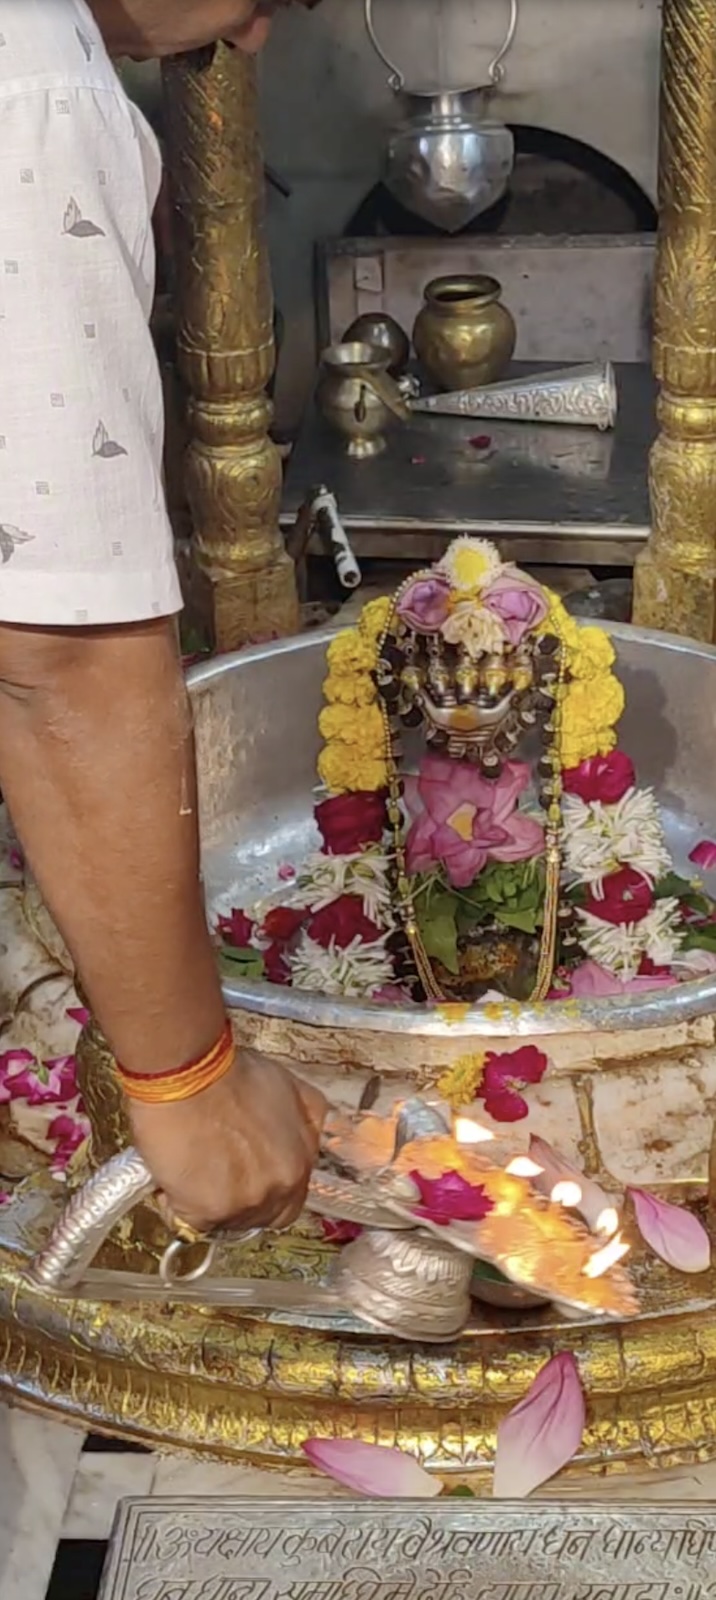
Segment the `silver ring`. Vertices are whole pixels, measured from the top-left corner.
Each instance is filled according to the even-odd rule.
[[[180,1259],[183,1252],[194,1247],[177,1236],[164,1251],[159,1266],[159,1277],[168,1288],[182,1284],[195,1282],[204,1277],[214,1260],[216,1252],[216,1241],[212,1239],[206,1242],[204,1257],[196,1267],[185,1273],[175,1271],[175,1265]]]

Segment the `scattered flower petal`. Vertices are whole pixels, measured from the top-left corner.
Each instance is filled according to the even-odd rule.
[[[716,869],[716,842],[709,840],[701,840],[690,853],[688,858],[690,862],[702,869],[708,871]]]
[[[421,1204],[413,1208],[414,1214],[440,1226],[447,1226],[454,1221],[482,1221],[493,1209],[494,1203],[487,1195],[483,1186],[472,1184],[456,1171],[448,1171],[436,1179],[430,1179],[413,1170],[409,1175],[418,1192]]]
[[[527,1085],[540,1083],[547,1069],[548,1062],[545,1054],[534,1046],[522,1046],[516,1051],[504,1053],[489,1052],[485,1059],[485,1069],[478,1095],[484,1102],[486,1111],[495,1121],[508,1123],[522,1120],[529,1114],[529,1107],[521,1092]]]
[[[641,1189],[631,1188],[627,1191],[632,1199],[638,1228],[644,1240],[659,1258],[679,1272],[697,1274],[708,1270],[711,1258],[711,1249],[708,1235],[699,1220],[687,1209],[668,1203]]]
[[[66,1014],[69,1019],[75,1022],[82,1028],[88,1025],[90,1021],[90,1011],[86,1008],[81,1006],[73,1007],[67,1009]]]
[[[323,1235],[326,1241],[336,1245],[341,1245],[349,1243],[360,1237],[363,1231],[361,1225],[347,1221],[328,1218],[319,1218]]]
[[[238,949],[245,949],[250,945],[254,928],[254,922],[240,909],[232,908],[228,916],[218,916],[217,931],[223,943]]]
[[[498,1427],[493,1493],[498,1498],[522,1499],[552,1477],[570,1462],[580,1447],[585,1425],[585,1402],[575,1358],[570,1352],[563,1352],[548,1362],[538,1375],[524,1398]]]
[[[292,881],[296,876],[296,868],[292,865],[288,863],[282,863],[278,869],[278,877],[280,881],[285,882]]]
[[[411,1456],[394,1448],[368,1444],[350,1439],[322,1439],[314,1438],[304,1442],[302,1446],[304,1453],[312,1465],[336,1481],[362,1495],[380,1498],[434,1498],[441,1493],[441,1482],[432,1476]]]

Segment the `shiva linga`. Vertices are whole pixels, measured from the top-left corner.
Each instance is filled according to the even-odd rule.
[[[307,1203],[310,1211],[364,1230],[344,1251],[326,1283],[312,1286],[207,1276],[219,1249],[221,1233],[207,1242],[202,1260],[181,1274],[181,1260],[191,1249],[183,1228],[163,1252],[156,1278],[91,1265],[112,1229],[154,1191],[152,1177],[138,1152],[129,1148],[95,1173],[72,1198],[48,1242],[28,1268],[28,1283],[56,1295],[101,1300],[213,1306],[347,1311],[362,1322],[400,1339],[438,1342],[457,1337],[469,1321],[475,1261],[491,1267],[516,1305],[552,1300],[563,1314],[620,1317],[635,1312],[638,1300],[627,1276],[617,1264],[629,1249],[618,1230],[618,1212],[605,1206],[595,1234],[556,1200],[539,1193],[530,1180],[541,1168],[520,1157],[502,1168],[475,1148],[491,1134],[469,1119],[458,1119],[454,1131],[448,1118],[419,1098],[399,1107],[391,1117],[330,1117],[324,1143],[325,1169],[313,1173]],[[462,1183],[476,1219],[446,1220],[423,1205],[412,1172],[429,1179],[447,1170]],[[376,1151],[388,1152],[393,1147],[387,1163],[376,1168]]]
[[[190,674],[198,769],[203,886],[223,989],[238,1048],[257,1048],[310,1080],[333,1106],[304,1216],[288,1233],[201,1241],[173,1235],[151,1200],[151,1178],[135,1154],[113,1060],[90,1019],[77,1046],[77,1081],[92,1135],[67,1172],[69,1192],[43,1171],[20,1183],[0,1212],[0,1384],[35,1405],[123,1435],[263,1463],[299,1461],[305,1438],[349,1432],[402,1445],[440,1472],[464,1474],[478,1485],[493,1460],[499,1428],[553,1354],[576,1362],[587,1405],[587,1426],[574,1469],[685,1461],[716,1454],[716,1284],[707,1232],[716,1194],[716,1160],[709,1152],[716,1082],[716,808],[716,752],[708,712],[716,685],[716,650],[659,635],[579,624],[552,592],[484,541],[457,538],[435,564],[364,606],[354,623],[207,661]],[[14,893],[13,914],[26,931],[20,993],[61,955],[28,883]],[[0,1088],[31,1078],[21,1036]]]

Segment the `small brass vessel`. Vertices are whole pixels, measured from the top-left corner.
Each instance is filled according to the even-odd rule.
[[[326,421],[347,441],[347,455],[357,459],[371,458],[381,454],[386,446],[385,432],[393,419],[407,420],[408,409],[399,389],[388,373],[390,354],[363,342],[338,343],[325,350],[322,356],[322,371],[316,395],[317,404]]]
[[[447,276],[432,280],[424,289],[424,304],[417,317],[413,332],[413,343],[419,359],[428,377],[443,390],[465,389],[492,383],[501,377],[512,357],[516,341],[516,329],[513,317],[501,300],[501,286],[495,278],[483,275],[461,277]]]
[[[398,378],[407,370],[410,353],[410,342],[407,335],[397,321],[387,313],[366,312],[359,315],[347,330],[343,337],[344,343],[357,342],[369,345],[383,354],[387,353],[389,357],[388,371],[394,377]]]

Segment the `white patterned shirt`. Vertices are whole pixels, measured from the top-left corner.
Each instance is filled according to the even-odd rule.
[[[155,264],[152,217],[162,176],[155,135],[124,93],[85,0],[0,0],[0,621],[45,625],[99,625],[143,620],[176,612],[182,606],[162,480],[163,412],[161,380],[148,326],[153,301]]]

